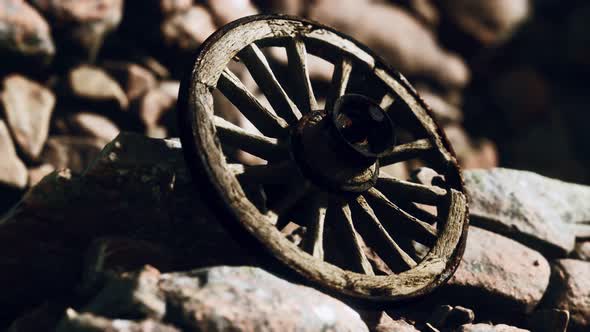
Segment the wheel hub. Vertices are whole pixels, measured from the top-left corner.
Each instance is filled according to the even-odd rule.
[[[385,111],[376,103],[365,96],[354,94],[348,94],[337,99],[332,110],[313,111],[302,117],[293,133],[292,140],[294,156],[306,176],[317,185],[333,191],[350,192],[362,192],[370,188],[376,183],[379,173],[379,164],[378,159],[381,154],[392,148],[395,142],[395,132],[393,123]]]

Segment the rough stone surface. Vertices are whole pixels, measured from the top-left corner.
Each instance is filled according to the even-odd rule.
[[[474,227],[470,227],[465,252],[457,271],[447,284],[441,287],[441,293],[447,295],[446,299],[476,309],[493,307],[498,311],[507,312],[526,313],[532,311],[541,299],[549,283],[550,268],[546,259],[537,252],[500,235]]]
[[[569,331],[575,332],[580,331],[588,331],[590,328],[590,277],[590,262],[571,259],[556,260],[552,264],[551,282],[546,296],[542,304],[542,308],[556,308],[569,311],[570,317]]]
[[[41,152],[48,134],[51,115],[53,111],[55,103],[55,98],[51,91],[41,85],[22,76],[14,74],[5,78],[3,82],[3,89],[0,95],[0,102],[8,125],[14,138],[15,142],[22,152],[30,159],[36,159]]]
[[[69,83],[73,95],[84,100],[88,100],[92,102],[96,102],[113,103],[121,109],[127,109],[129,102],[127,96],[117,81],[110,76],[103,70],[99,68],[86,65],[82,65],[71,71],[69,75]]]
[[[342,303],[314,289],[289,283],[257,268],[247,267],[215,267],[207,269],[197,270],[189,272],[162,274],[160,285],[166,295],[170,320],[188,330],[209,331],[258,331],[262,330],[275,331],[320,331],[324,330],[337,331],[369,331],[356,312]]]
[[[78,174],[82,172],[99,154],[101,150],[105,145],[106,141],[100,139],[88,137],[64,136],[52,136],[47,141],[40,158],[44,162],[50,164],[57,169],[67,168]]]
[[[5,0],[0,3],[0,54],[32,58],[42,62],[49,62],[55,53],[55,47],[50,33],[50,29],[47,23],[37,11],[22,0]]]
[[[26,167],[16,154],[16,151],[11,137],[5,122],[0,119],[0,156],[3,156],[0,160],[0,185],[2,185],[14,188],[21,189],[25,187],[27,183],[27,171]]]
[[[503,324],[493,325],[480,323],[478,324],[468,324],[464,325],[456,331],[461,332],[529,332],[529,330],[523,329],[516,327]]]
[[[590,220],[590,187],[568,183],[544,177],[530,172],[497,168],[490,170],[469,170],[464,173],[464,179],[470,202],[470,212],[473,224],[498,232],[530,246],[549,256],[563,256],[573,250],[576,233],[572,224]]]

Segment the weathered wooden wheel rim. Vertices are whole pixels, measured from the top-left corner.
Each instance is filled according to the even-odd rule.
[[[188,164],[202,191],[204,184],[210,185],[212,198],[221,203],[222,216],[229,216],[262,245],[268,254],[272,255],[288,267],[314,283],[339,293],[358,298],[390,301],[410,298],[428,293],[447,280],[455,271],[463,253],[468,222],[468,213],[459,170],[451,148],[444,136],[433,120],[427,107],[406,80],[365,47],[352,39],[330,28],[294,17],[256,15],[230,23],[212,35],[201,47],[190,76],[183,81],[178,104],[182,142]],[[430,250],[415,267],[401,273],[389,275],[368,275],[343,269],[328,262],[315,258],[287,239],[273,224],[272,215],[263,213],[246,198],[241,185],[228,166],[216,131],[211,90],[216,88],[219,79],[229,62],[244,48],[255,43],[266,43],[286,39],[301,39],[307,44],[321,45],[336,50],[356,63],[361,64],[386,85],[394,95],[409,107],[420,123],[435,154],[434,158],[446,171],[448,213],[439,230],[437,238]]]

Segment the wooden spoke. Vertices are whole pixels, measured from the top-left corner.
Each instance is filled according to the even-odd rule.
[[[378,188],[386,193],[390,196],[399,197],[414,202],[435,205],[441,201],[446,196],[447,192],[445,189],[435,186],[429,186],[406,181],[386,176],[380,176],[377,183]]]
[[[242,60],[261,90],[268,99],[276,113],[291,124],[296,122],[302,116],[297,107],[291,100],[275,76],[266,58],[261,50],[254,44],[250,44],[243,49],[240,53],[240,59]]]
[[[326,99],[326,104],[325,108],[327,111],[331,111],[337,99],[345,93],[349,82],[352,71],[352,60],[348,57],[345,56],[342,61],[336,64],[334,68],[334,71],[330,90],[327,94]]]
[[[364,273],[368,275],[374,275],[372,267],[363,249],[362,240],[356,230],[354,225],[350,208],[348,204],[341,206],[333,206],[334,210],[334,214],[330,224],[336,229],[336,238],[333,245],[336,245],[343,256],[344,262],[348,267],[355,271]]]
[[[249,92],[245,86],[241,82],[227,67],[222,73],[216,86],[228,100],[235,106],[265,135],[273,137],[277,137],[284,136],[288,131],[288,124],[282,119],[262,105],[253,94]]]
[[[286,149],[279,144],[277,139],[267,137],[251,133],[228,121],[218,116],[214,116],[214,121],[217,132],[220,139],[223,143],[233,147],[238,148],[264,159],[269,160],[276,160],[285,159],[288,155]]]
[[[385,195],[375,188],[368,189],[367,194],[383,206],[385,206],[390,213],[398,217],[401,222],[399,224],[400,229],[415,237],[414,240],[427,245],[432,245],[437,237],[437,230],[429,224],[411,215],[389,200]]]
[[[385,94],[387,95],[384,95],[380,102],[380,106],[383,110],[387,111],[395,101],[394,97],[390,94]]]
[[[362,195],[356,198],[356,202],[360,209],[377,230],[380,237],[387,245],[390,249],[397,253],[399,257],[408,268],[414,268],[417,264],[395,241],[390,235],[380,221],[364,197]]]
[[[304,249],[313,256],[318,259],[323,260],[324,258],[324,246],[323,242],[324,232],[324,226],[327,208],[319,205],[319,200],[314,200],[311,212],[307,234],[306,238],[303,245]]]
[[[307,62],[307,53],[305,45],[301,38],[294,38],[289,41],[286,48],[288,56],[289,66],[292,76],[291,80],[294,86],[293,92],[294,94],[294,101],[299,108],[304,113],[319,109],[317,103],[313,90],[310,79]]]
[[[306,181],[296,181],[291,183],[286,190],[285,190],[280,198],[272,203],[271,209],[280,216],[284,215],[287,212],[292,208],[309,192],[310,188],[310,184]]]
[[[403,144],[395,146],[384,154],[380,159],[381,166],[385,166],[424,155],[434,151],[434,147],[433,146],[428,139],[420,139],[413,142]]]
[[[280,162],[266,165],[255,165],[251,166],[240,164],[230,164],[228,165],[233,173],[235,175],[240,179],[251,182],[267,184],[284,184],[292,181],[294,175],[297,176],[299,172],[298,167],[289,160],[285,160]]]

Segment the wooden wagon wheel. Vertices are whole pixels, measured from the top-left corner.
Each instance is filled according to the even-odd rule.
[[[468,221],[467,207],[459,169],[449,145],[424,104],[406,80],[366,48],[351,38],[319,24],[287,16],[260,16],[244,18],[229,24],[211,36],[201,47],[190,76],[182,83],[179,101],[181,136],[186,158],[200,189],[217,202],[215,208],[258,242],[265,251],[305,278],[338,293],[370,300],[399,300],[427,293],[448,279],[456,268],[463,253]],[[427,165],[436,171],[434,184],[410,182],[387,175],[387,166],[407,160],[416,165]],[[325,90],[323,107],[308,74],[308,60],[311,55],[324,59],[334,65],[332,83]],[[260,132],[247,131],[214,114],[212,91],[219,90]],[[271,106],[256,98],[227,66],[232,62],[239,62],[245,66]],[[266,47],[280,47],[286,50],[288,64],[282,80],[265,55]],[[262,164],[245,165],[233,156],[227,148],[240,149],[265,160]]]

